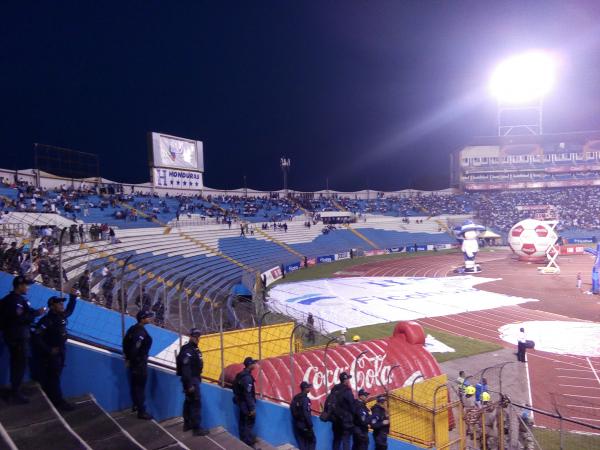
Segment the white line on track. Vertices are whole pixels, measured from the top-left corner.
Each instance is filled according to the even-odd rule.
[[[599,385],[600,385],[600,378],[589,357],[587,358],[586,358],[591,370],[595,377]]]
[[[585,421],[589,421],[600,422],[600,419],[594,419],[587,417],[583,418],[581,417],[570,417],[568,418],[573,419]]]
[[[526,376],[528,392],[529,400],[529,405],[533,406],[532,393],[531,388],[531,384],[530,379],[528,362],[526,360],[525,364]],[[530,410],[531,416],[532,420],[533,418],[534,412]]]
[[[566,387],[570,387],[582,389],[591,389],[600,390],[600,387],[581,386],[576,385],[558,384],[558,386]]]
[[[594,396],[583,395],[573,394],[564,394],[562,393],[559,395],[563,396],[574,397],[588,399],[600,399],[600,397]]]
[[[558,370],[571,371],[585,372],[588,372],[588,369],[578,369],[570,368],[557,367],[554,369]]]
[[[596,407],[580,405],[571,405],[567,404],[566,407],[580,408],[591,409],[600,410],[600,407]]]
[[[577,379],[582,380],[594,380],[594,378],[580,377],[567,376],[563,375],[559,375],[556,377],[561,378]]]

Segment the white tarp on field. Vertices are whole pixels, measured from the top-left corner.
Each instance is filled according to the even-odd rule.
[[[327,332],[385,322],[404,320],[415,320],[419,318],[441,316],[518,304],[536,300],[477,290],[474,286],[497,279],[470,276],[459,276],[443,278],[402,277],[359,277],[327,279],[281,284],[270,289],[269,302],[270,308],[304,322],[308,313],[311,312]]]
[[[431,353],[440,353],[455,352],[455,349],[449,346],[438,340],[434,337],[428,334],[426,336],[424,348]]]
[[[507,342],[517,345],[518,337],[520,328],[524,328],[527,339],[535,342],[535,349],[558,354],[566,354],[590,357],[600,357],[600,324],[596,323],[575,321],[529,321],[504,325],[499,328],[500,338]]]

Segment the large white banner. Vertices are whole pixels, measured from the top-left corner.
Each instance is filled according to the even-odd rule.
[[[361,277],[339,278],[280,284],[270,290],[268,305],[273,309],[303,321],[309,312],[323,320],[323,326],[328,332],[378,323],[450,315],[464,312],[482,310],[523,303],[536,300],[483,291],[474,286],[497,279],[468,276],[458,276],[443,278],[394,277]]]
[[[151,142],[153,158],[153,166],[158,167],[167,167],[200,171],[203,172],[203,142],[153,132],[151,135]]]
[[[178,169],[154,168],[152,170],[152,178],[154,186],[160,188],[168,188],[188,190],[201,190],[203,187],[202,173],[195,171],[189,171]]]

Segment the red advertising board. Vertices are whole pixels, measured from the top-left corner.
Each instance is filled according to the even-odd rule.
[[[581,254],[585,254],[585,249],[586,247],[582,245],[562,245],[560,248],[560,255],[568,255]]]
[[[423,329],[417,322],[398,322],[391,337],[387,338],[329,347],[326,357],[324,348],[294,354],[293,363],[289,355],[265,359],[260,362],[260,369],[255,373],[257,394],[262,394],[268,398],[290,402],[293,396],[299,392],[299,385],[303,380],[312,383],[313,387],[309,397],[313,400],[313,409],[320,410],[328,392],[338,381],[339,373],[346,372],[353,376],[351,386],[355,394],[361,388],[368,390],[372,396],[405,386],[409,386],[416,380],[440,375],[442,371],[433,356],[424,348],[425,336]],[[227,383],[233,382],[236,374],[243,369],[241,363],[225,367],[224,378]]]

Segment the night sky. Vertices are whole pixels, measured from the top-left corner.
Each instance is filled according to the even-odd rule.
[[[47,1],[35,3],[16,1],[0,5],[0,168],[32,168],[34,141],[100,154],[102,176],[121,182],[143,182],[148,180],[146,132],[157,131],[204,141],[205,185],[217,188],[239,188],[245,174],[250,188],[281,189],[280,155],[293,159],[289,187],[302,190],[324,189],[327,176],[332,190],[425,188],[435,189],[448,187],[448,155],[475,136],[495,134],[495,104],[485,89],[493,65],[504,56],[536,47],[560,52],[562,65],[558,85],[545,104],[545,132],[600,129],[600,1],[428,1],[243,0],[238,2],[218,1],[75,2]]]

